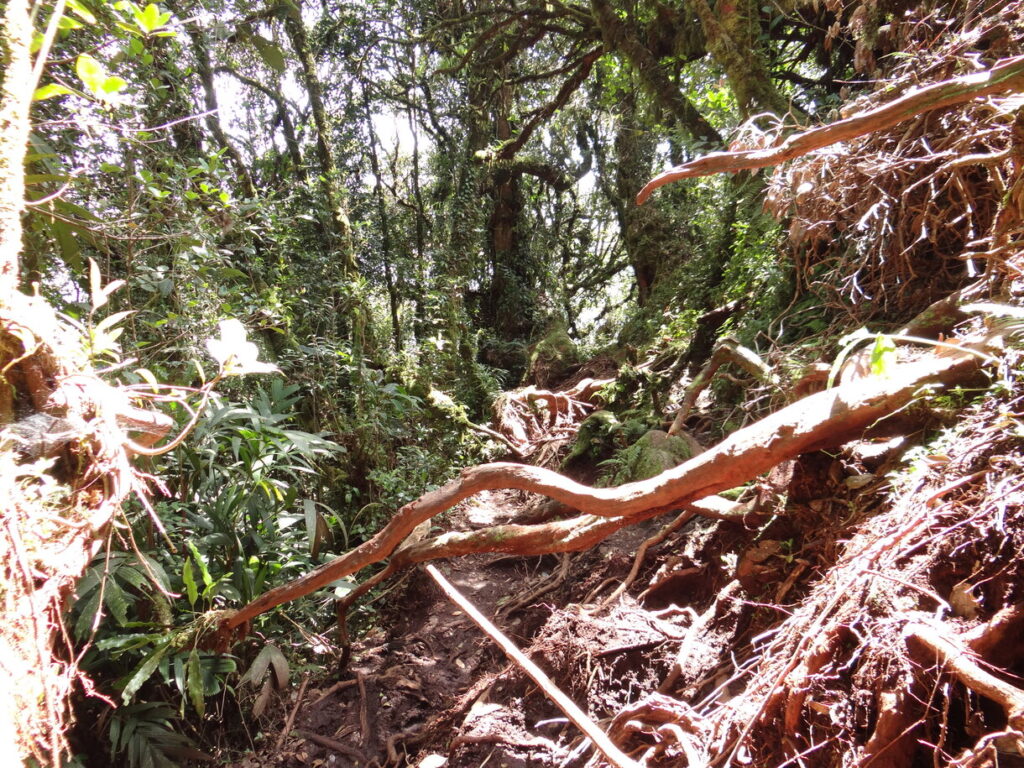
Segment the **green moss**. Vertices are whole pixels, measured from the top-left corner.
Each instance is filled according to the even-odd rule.
[[[644,480],[655,476],[691,458],[692,453],[689,446],[685,440],[675,436],[670,436],[661,430],[649,430],[632,445],[616,453],[614,457],[602,464],[606,471],[602,484],[608,486],[616,486],[624,483]]]
[[[614,436],[622,429],[622,425],[616,415],[610,411],[600,410],[591,414],[580,424],[574,444],[562,464],[563,470],[576,462],[585,459],[596,461],[608,455]]]

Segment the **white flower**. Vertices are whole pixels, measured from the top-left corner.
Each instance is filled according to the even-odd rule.
[[[210,338],[206,340],[207,349],[213,358],[220,364],[223,375],[228,376],[256,373],[270,373],[281,372],[275,365],[258,361],[259,350],[255,343],[247,341],[247,330],[237,318],[220,321],[220,338]]]

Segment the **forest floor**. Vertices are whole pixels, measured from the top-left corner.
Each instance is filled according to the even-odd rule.
[[[647,766],[692,765],[697,753],[750,765],[908,765],[928,754],[927,764],[1024,766],[1019,747],[996,738],[1017,717],[1010,704],[950,664],[954,654],[934,645],[969,648],[997,684],[1023,676],[1024,516],[1023,398],[1011,391],[904,420],[899,434],[863,439],[834,452],[806,454],[761,478],[750,491],[760,500],[741,523],[695,517],[675,527],[672,514],[626,528],[584,553],[528,558],[481,554],[448,561],[440,566],[451,582],[633,756]],[[497,767],[598,765],[592,746],[530,679],[417,567],[392,590],[374,631],[354,644],[351,662],[339,677],[315,679],[303,692],[295,722],[284,724],[297,699],[284,700],[266,747],[237,764],[239,768],[304,765]],[[480,493],[445,516],[446,530],[477,528],[536,514],[536,503],[518,491]],[[621,596],[616,589],[636,566],[638,576]]]

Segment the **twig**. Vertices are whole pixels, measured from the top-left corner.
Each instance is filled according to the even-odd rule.
[[[426,570],[446,595],[457,605],[524,671],[585,735],[591,739],[597,748],[611,764],[619,768],[640,768],[639,764],[623,753],[589,717],[551,681],[545,673],[524,654],[441,574],[435,566],[427,565]]]
[[[275,745],[275,752],[280,750],[286,737],[290,731],[294,723],[297,713],[301,706],[307,685],[309,681],[309,674],[307,674],[300,685],[297,695],[295,704],[288,717]]]
[[[310,704],[310,708],[314,708],[335,693],[339,691],[353,686],[357,684],[357,680],[347,680],[335,683]]]
[[[365,675],[361,672],[357,672],[356,683],[357,681],[360,697],[360,705],[359,716],[361,740],[361,745],[365,750],[370,743],[371,737],[369,726],[365,681]]]

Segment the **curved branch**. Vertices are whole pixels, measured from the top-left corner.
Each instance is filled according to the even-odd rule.
[[[231,631],[271,608],[303,596],[388,557],[418,525],[482,490],[512,489],[539,493],[584,513],[585,517],[537,526],[500,526],[481,532],[447,534],[446,552],[478,551],[484,538],[490,547],[514,547],[515,553],[544,545],[548,553],[586,547],[618,527],[679,507],[748,481],[786,459],[811,451],[847,442],[876,421],[908,404],[926,384],[959,382],[978,369],[978,359],[971,354],[954,357],[932,358],[898,367],[888,379],[862,380],[809,396],[737,432],[712,449],[653,478],[612,488],[591,488],[544,468],[498,462],[463,470],[458,478],[402,507],[379,533],[357,548],[288,583],[273,588],[224,620],[224,628]],[[401,556],[409,558],[437,545],[437,540],[408,548]]]
[[[912,90],[894,101],[833,123],[792,135],[778,146],[767,149],[711,153],[662,173],[649,181],[637,195],[636,202],[641,206],[657,188],[678,180],[720,173],[757,169],[782,163],[826,146],[892,127],[923,112],[956,105],[980,97],[1006,91],[1024,90],[1024,56],[1017,56],[1003,61],[989,70],[955,78]]]
[[[566,79],[553,99],[537,111],[520,131],[518,136],[501,147],[496,154],[497,159],[511,159],[533,134],[537,127],[549,119],[555,112],[566,104],[569,99],[579,88],[589,75],[595,63],[605,53],[604,45],[598,45],[580,58],[575,72]]]

